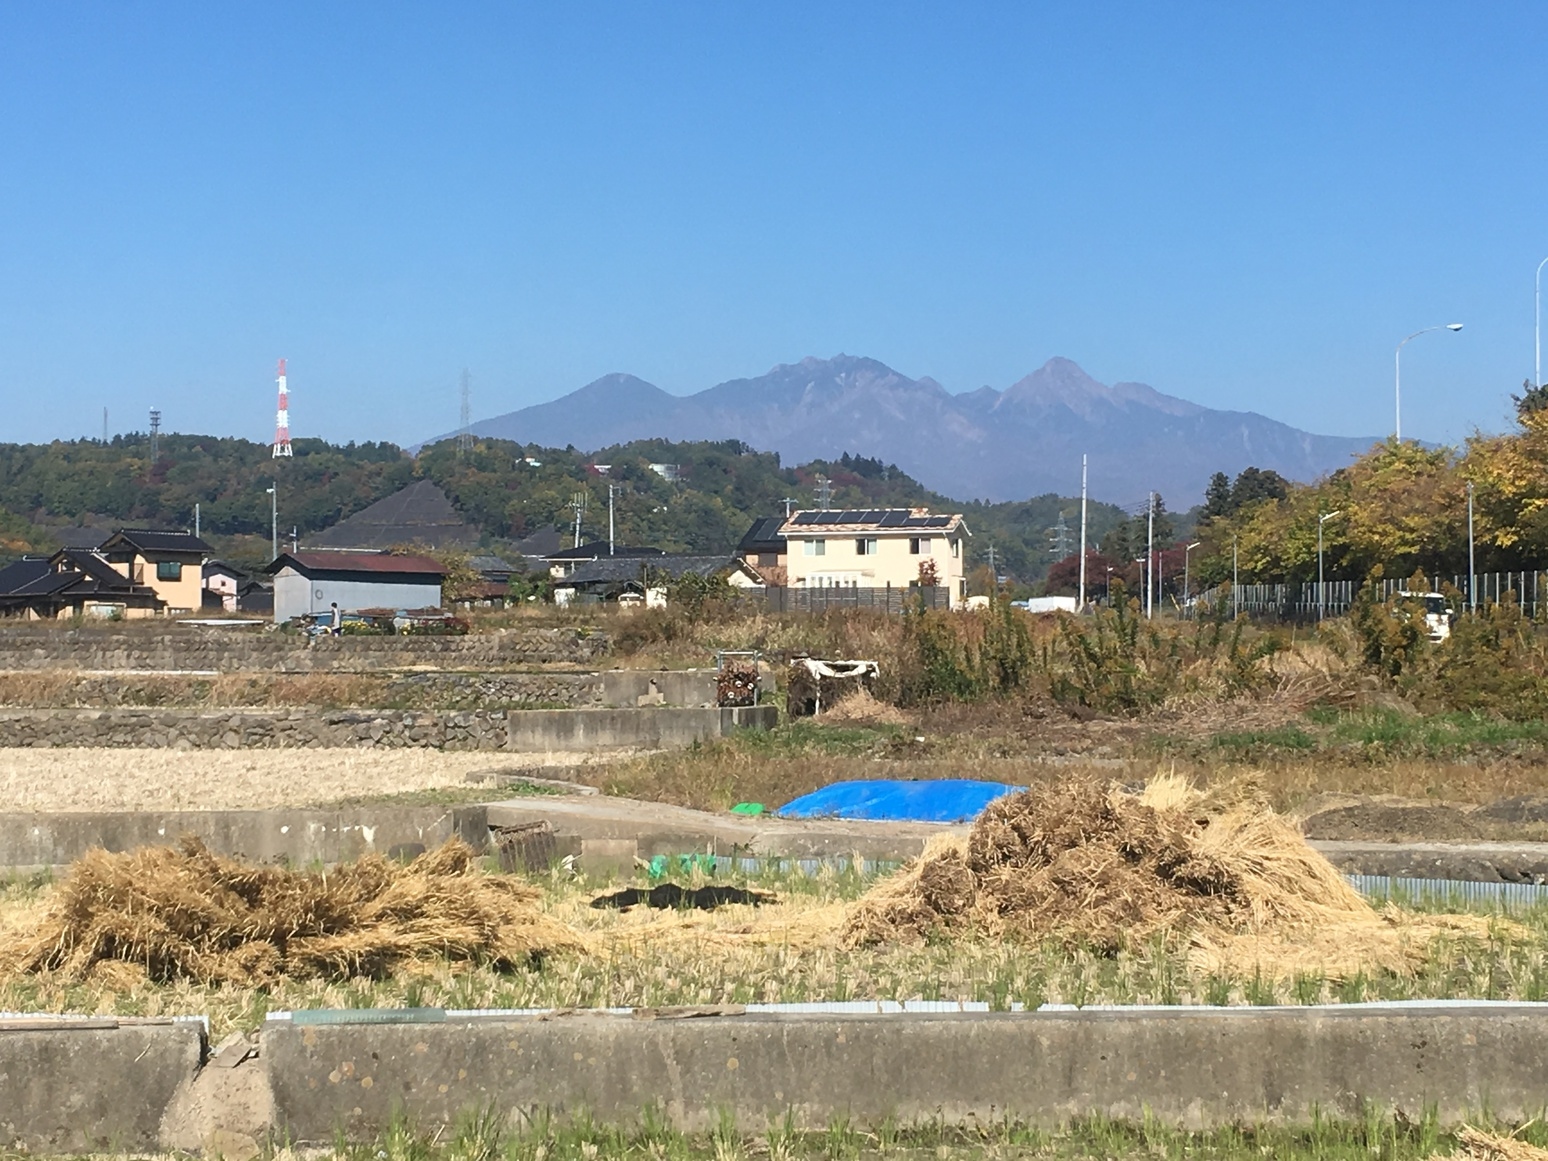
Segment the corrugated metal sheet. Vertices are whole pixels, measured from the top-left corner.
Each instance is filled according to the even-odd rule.
[[[1522,910],[1548,903],[1548,885],[1523,883],[1489,882],[1362,875],[1348,875],[1348,880],[1360,893],[1376,902],[1397,901],[1410,901],[1423,904],[1469,906],[1488,905],[1511,911]]]

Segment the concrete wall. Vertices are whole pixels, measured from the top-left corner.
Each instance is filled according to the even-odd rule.
[[[1012,1122],[1055,1128],[1075,1118],[1156,1119],[1188,1128],[1364,1118],[1372,1112],[1418,1120],[1432,1108],[1446,1126],[1486,1114],[1516,1124],[1539,1115],[1548,1103],[1548,1013],[1541,1004],[1432,1004],[1297,1008],[1194,1008],[878,1015],[664,1009],[619,1015],[584,1013],[309,1012],[269,1018],[255,1060],[244,1043],[207,1061],[202,1023],[157,1020],[0,1018],[0,1147],[44,1153],[184,1150],[252,1157],[263,1140],[330,1145],[338,1136],[367,1140],[404,1114],[423,1132],[449,1125],[465,1112],[489,1109],[517,1128],[536,1111],[590,1116],[605,1124],[636,1124],[652,1106],[681,1128],[704,1132],[730,1113],[740,1131],[754,1136],[789,1114],[798,1129],[819,1131],[841,1117],[862,1129],[882,1124]]]
[[[565,1116],[585,1112],[605,1122],[633,1122],[653,1104],[684,1128],[707,1130],[728,1109],[745,1131],[757,1133],[789,1112],[800,1127],[819,1130],[840,1116],[870,1126],[891,1117],[904,1124],[940,1118],[950,1123],[1008,1119],[1051,1127],[1086,1115],[1138,1120],[1148,1114],[1187,1127],[1363,1117],[1368,1105],[1419,1119],[1431,1106],[1450,1124],[1482,1111],[1516,1122],[1535,1116],[1548,1104],[1548,1010],[1525,1004],[1490,1006],[1100,1010],[954,1015],[860,1016],[746,1014],[674,1019],[578,1014],[547,1018],[481,1017],[430,1024],[305,1025],[270,1019],[262,1047],[282,1131],[300,1141],[328,1142],[340,1125],[353,1137],[378,1132],[400,1108],[421,1125],[447,1124],[463,1110],[489,1106],[510,1116],[544,1107]]]
[[[99,1019],[84,1021],[0,1017],[0,1148],[52,1154],[78,1152],[150,1152],[162,1148],[162,1118],[198,1070],[204,1050],[203,1026],[195,1021]]]
[[[339,637],[305,641],[299,635],[258,630],[206,630],[191,625],[159,623],[139,629],[88,627],[70,629],[23,623],[0,625],[0,670],[93,669],[306,672],[364,672],[421,667],[494,671],[557,663],[589,665],[611,650],[608,634],[571,629],[515,629],[458,637]]]
[[[384,579],[366,581],[328,578],[307,578],[288,566],[274,577],[275,604],[273,618],[279,624],[307,613],[328,611],[334,602],[345,612],[370,608],[416,609],[441,606],[441,586],[438,581],[424,582],[393,581]]]
[[[95,847],[121,853],[145,846],[174,844],[185,836],[197,836],[215,853],[262,863],[287,863],[298,866],[339,863],[372,852],[405,859],[436,847],[455,834],[480,851],[488,846],[488,813],[482,804],[447,807],[374,806],[332,811],[299,808],[239,811],[0,813],[0,867],[36,869],[64,867]]]
[[[663,707],[538,710],[411,711],[286,709],[231,711],[119,708],[100,710],[0,710],[0,747],[85,747],[223,749],[319,747],[505,750],[526,753],[587,750],[670,748],[725,735],[739,728],[771,729],[778,721],[775,706],[735,709]]]

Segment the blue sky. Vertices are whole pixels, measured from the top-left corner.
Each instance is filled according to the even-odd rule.
[[[1404,351],[1404,434],[1442,441],[1505,425],[1509,393],[1533,372],[1533,268],[1548,252],[1544,76],[1548,66],[1548,9],[1539,4],[688,4],[31,4],[0,7],[0,358],[8,380],[0,440],[96,435],[106,405],[113,430],[143,428],[147,407],[160,405],[169,429],[269,436],[274,358],[290,358],[296,434],[409,442],[456,426],[458,371],[472,370],[475,418],[546,400],[620,369],[682,393],[812,355],[865,354],[958,391],[1010,383],[1054,354],[1073,358],[1102,381],[1137,380],[1210,406],[1255,410],[1319,432],[1367,435],[1391,430],[1393,346],[1419,327],[1462,320],[1463,333],[1426,335]]]

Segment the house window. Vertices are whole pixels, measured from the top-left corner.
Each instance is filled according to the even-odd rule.
[[[960,557],[961,542],[960,539],[953,539],[951,542],[951,554],[954,559]]]
[[[878,551],[878,540],[875,538],[857,538],[856,543],[856,555],[876,555]]]
[[[804,554],[807,556],[825,556],[826,541],[819,539],[809,539],[804,542]]]
[[[931,541],[929,537],[916,537],[910,539],[909,546],[911,555],[929,555],[931,551]]]
[[[156,566],[156,579],[160,581],[180,581],[182,577],[182,563],[177,561],[157,561]]]

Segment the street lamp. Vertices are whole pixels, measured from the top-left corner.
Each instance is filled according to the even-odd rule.
[[[273,485],[265,490],[271,497],[271,560],[277,559],[278,553],[277,510],[277,480]]]
[[[1189,555],[1192,549],[1200,546],[1200,542],[1193,542],[1186,545],[1184,550],[1185,558],[1184,580],[1183,591],[1183,602],[1185,608],[1190,594],[1189,575]]]
[[[1318,619],[1320,624],[1325,615],[1326,596],[1323,566],[1323,526],[1329,520],[1341,515],[1341,510],[1330,513],[1319,515],[1318,520],[1318,598],[1319,606]]]
[[[1401,384],[1400,362],[1401,350],[1409,341],[1423,334],[1438,330],[1457,332],[1464,328],[1462,323],[1453,323],[1424,328],[1406,337],[1397,347],[1395,353],[1395,441],[1401,442]]]
[[[1541,273],[1544,265],[1548,265],[1548,258],[1544,258],[1538,265],[1534,281],[1534,305],[1535,323],[1534,328],[1535,350],[1535,366],[1533,388],[1539,387],[1542,382],[1541,376],[1540,307],[1540,291]]]

